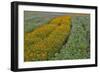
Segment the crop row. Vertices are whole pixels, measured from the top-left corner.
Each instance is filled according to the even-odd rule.
[[[56,52],[60,52],[59,51],[65,42],[69,35],[71,27],[71,18],[68,16],[59,16],[61,17],[57,17],[51,20],[48,25],[43,25],[42,27],[38,28],[34,31],[30,33],[29,33],[27,37],[25,37],[25,43],[26,41],[25,45],[26,45],[25,47],[24,56],[25,61],[29,61],[42,60],[47,60],[51,58]],[[31,44],[29,44],[27,45],[27,41],[29,43],[29,41],[33,43]]]
[[[85,16],[79,15],[81,16],[74,16],[72,19],[72,25],[70,37],[69,37],[67,42],[65,46],[64,44],[64,47],[61,49],[59,55],[57,52],[54,58],[52,59],[55,60],[63,60],[68,59],[66,60],[71,59],[89,59],[90,57],[90,49],[91,51],[90,46],[90,15],[83,15]]]

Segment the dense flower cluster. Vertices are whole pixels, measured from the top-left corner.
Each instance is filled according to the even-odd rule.
[[[24,53],[24,60],[27,61],[32,61],[43,60],[47,60],[53,56],[54,56],[57,51],[58,53],[61,47],[62,47],[69,35],[71,27],[71,17],[69,16],[58,16],[60,17],[53,18],[49,23],[49,24],[44,25],[40,27],[29,33],[25,33],[25,41],[24,46],[25,44],[24,48],[25,46]]]

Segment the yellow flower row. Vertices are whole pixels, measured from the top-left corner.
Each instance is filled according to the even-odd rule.
[[[27,41],[24,42],[27,42],[24,44],[28,46],[25,46],[25,48],[24,57],[25,61],[40,60],[46,60],[52,57],[52,55],[53,57],[55,53],[59,51],[59,50],[63,45],[66,39],[67,39],[70,32],[71,26],[70,27],[71,23],[71,18],[68,16],[62,16],[54,18],[51,22],[50,20],[50,24],[46,25],[41,26],[43,27],[38,28],[32,32],[30,33],[29,33]],[[34,44],[32,43],[33,44],[28,44],[29,40],[30,37],[30,41],[33,42],[34,42]],[[26,38],[24,39],[26,40]]]

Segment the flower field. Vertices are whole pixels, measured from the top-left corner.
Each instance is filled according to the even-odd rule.
[[[25,24],[24,30],[25,28],[24,35],[24,61],[36,61],[53,60],[59,60],[76,59],[86,59],[90,57],[90,36],[90,22],[89,18],[90,19],[88,14],[84,15],[66,14],[61,13],[57,15],[53,15],[57,13],[52,13],[53,14],[49,15],[50,13],[40,13],[40,11],[38,15],[36,12],[34,17],[34,12],[32,13],[33,12],[29,13],[31,14],[25,13],[25,18],[24,20]],[[40,14],[42,15],[39,15]],[[44,18],[46,19],[43,19]]]

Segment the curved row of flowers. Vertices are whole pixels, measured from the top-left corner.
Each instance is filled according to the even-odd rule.
[[[69,16],[58,16],[60,17],[56,17],[52,19],[49,23],[49,24],[41,26],[33,31],[29,33],[26,33],[25,35],[25,39],[24,43],[25,41],[24,46],[25,44],[24,49],[25,47],[24,52],[24,60],[27,61],[36,61],[43,60],[47,60],[54,56],[54,55],[56,52],[60,52],[59,51],[65,42],[69,35],[71,27],[71,17]]]

